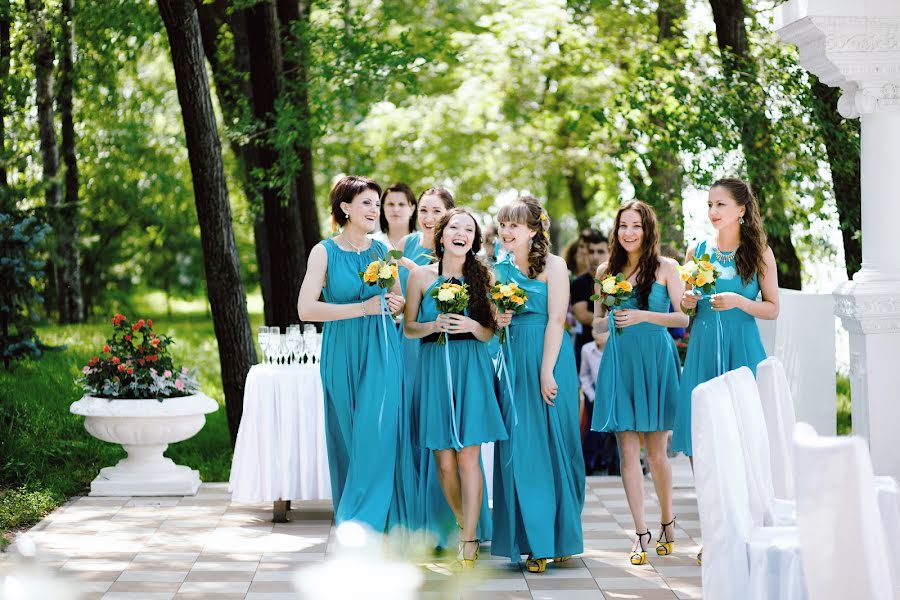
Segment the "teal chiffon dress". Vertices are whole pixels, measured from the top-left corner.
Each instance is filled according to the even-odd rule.
[[[329,322],[324,323],[320,368],[324,394],[326,440],[336,524],[351,520],[366,523],[380,533],[389,526],[389,515],[396,511],[399,482],[394,468],[399,456],[398,427],[403,386],[399,337],[389,315],[371,315]],[[327,253],[327,273],[323,293],[325,301],[334,304],[346,304],[362,302],[383,292],[380,287],[365,284],[359,275],[372,260],[383,258],[387,252],[386,245],[373,240],[369,251],[342,250],[332,238],[321,242]]]
[[[638,299],[633,296],[609,313],[610,333],[599,367],[595,391],[595,401],[591,427],[594,431],[607,432],[631,431],[650,432],[669,430],[673,428],[679,391],[680,361],[674,341],[665,327],[645,322],[622,328],[620,333],[616,333],[613,316],[616,309],[638,309]],[[668,314],[670,301],[667,287],[655,281],[648,296],[647,310]]]
[[[523,312],[514,316],[502,348],[501,369],[501,408],[510,438],[495,444],[493,529],[492,554],[518,560],[522,554],[530,554],[537,558],[570,556],[583,552],[583,538],[581,520],[585,491],[585,473],[581,445],[578,409],[578,384],[573,347],[568,337],[562,336],[554,374],[558,389],[554,407],[546,404],[541,395],[539,378],[548,316],[548,288],[545,282],[530,279],[518,270],[509,254],[496,265],[496,280],[506,283],[513,281],[525,290],[527,297]]]
[[[430,450],[459,449],[484,443],[509,439],[499,406],[497,380],[486,342],[482,342],[470,334],[459,336],[450,336],[446,343],[439,344],[429,336],[424,338],[419,355],[418,373],[413,393],[413,402],[420,408],[420,445]],[[446,280],[439,276],[426,291],[421,303],[418,318],[419,323],[436,321],[439,314],[435,300],[428,292]]]
[[[681,382],[671,449],[692,457],[691,419],[691,394],[696,386],[728,371],[747,366],[755,375],[757,366],[766,356],[755,317],[737,308],[723,311],[714,311],[711,306],[709,296],[699,299],[696,315],[691,330]],[[706,253],[711,254],[711,261],[721,272],[715,284],[715,293],[733,292],[752,300],[756,299],[761,291],[756,273],[746,284],[737,271],[733,255],[716,257],[714,245],[702,240],[696,247],[695,256],[699,257]]]

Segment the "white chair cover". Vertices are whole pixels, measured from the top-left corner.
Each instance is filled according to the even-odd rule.
[[[795,427],[794,440],[795,465],[794,476],[797,500],[798,526],[806,582],[810,597],[816,600],[843,600],[849,598],[875,598],[887,600],[896,598],[888,564],[887,553],[892,552],[892,547],[887,545],[876,498],[871,461],[864,441],[857,437],[819,437],[809,425],[801,423]]]
[[[793,457],[793,446],[792,437],[796,420],[793,402],[789,385],[782,363],[776,357],[769,357],[757,365],[756,379],[769,439],[769,447],[772,481],[775,497],[784,500],[794,500]]]
[[[889,543],[900,538],[900,489],[896,480],[888,476],[876,476],[875,481],[875,489],[885,536]],[[887,551],[888,559],[894,589],[897,597],[900,598],[900,552]]]
[[[765,420],[755,379],[749,368],[741,367],[724,375],[737,421],[740,440],[744,456],[744,466],[746,475],[751,519],[756,527],[770,526],[774,523],[773,512],[774,491],[772,481],[769,448],[769,440]]]
[[[694,452],[695,480],[704,547],[702,574],[704,597],[734,600],[804,600],[806,596],[796,528],[754,527],[751,518],[745,463],[738,422],[732,403],[729,388],[723,375],[696,387],[692,395],[692,425]]]
[[[744,459],[739,439],[738,425],[731,404],[729,390],[722,376],[696,386],[692,393],[692,439],[693,443],[695,483],[704,550],[702,569],[703,597],[738,600],[747,597],[750,577],[746,544],[741,543],[748,539],[752,526],[745,474]]]

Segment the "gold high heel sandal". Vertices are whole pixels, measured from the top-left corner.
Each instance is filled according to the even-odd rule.
[[[649,530],[644,533],[636,533],[638,539],[637,542],[636,548],[632,550],[630,558],[630,563],[635,566],[645,565],[647,562],[647,552],[642,543],[642,539],[645,534],[648,538],[648,542],[652,540],[652,535]]]
[[[572,556],[563,556],[559,557],[554,557],[553,560],[554,563],[561,563],[569,561],[572,559]]]
[[[475,567],[475,563],[480,554],[480,540],[476,539],[474,540],[460,540],[457,558],[457,561],[463,569]],[[472,558],[469,559],[465,558],[465,549],[466,545],[471,543],[476,544],[476,548]]]
[[[547,562],[547,558],[541,558],[535,559],[530,553],[525,562],[526,568],[529,572],[534,573],[541,573],[545,572]]]
[[[660,556],[667,556],[673,554],[674,540],[669,540],[666,528],[673,525],[676,519],[673,515],[673,519],[668,523],[661,523],[661,532],[656,544],[656,553]]]

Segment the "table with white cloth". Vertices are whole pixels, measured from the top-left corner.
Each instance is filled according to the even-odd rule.
[[[254,365],[248,374],[245,386],[242,418],[237,436],[229,482],[233,502],[244,503],[275,502],[275,520],[282,520],[291,500],[319,500],[332,498],[325,438],[323,393],[319,363],[285,365]]]

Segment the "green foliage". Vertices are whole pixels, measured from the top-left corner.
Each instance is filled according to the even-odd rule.
[[[21,487],[4,491],[0,489],[0,550],[8,543],[4,533],[9,531],[28,526],[36,522],[64,501],[64,497],[51,490],[34,489],[29,486],[21,486]]]
[[[836,380],[837,410],[837,423],[836,427],[838,435],[849,435],[852,431],[851,398],[850,382],[848,377],[839,373]]]
[[[44,264],[38,257],[42,244],[50,229],[48,225],[40,222],[36,218],[18,213],[10,214],[0,213],[0,287],[0,356],[9,370],[11,361],[28,357],[37,359],[42,355],[40,342],[33,329],[34,322],[38,319],[38,307],[42,299],[40,292]]]

